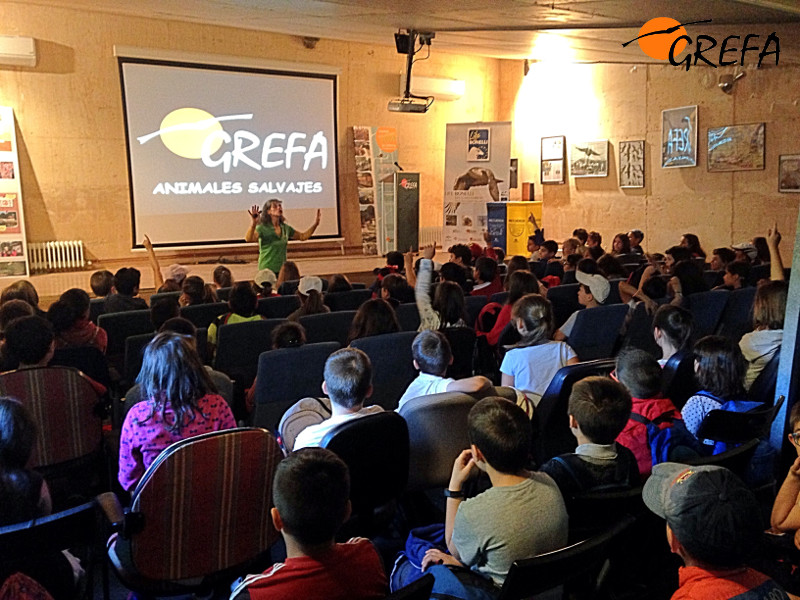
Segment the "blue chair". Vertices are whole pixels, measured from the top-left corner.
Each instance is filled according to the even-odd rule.
[[[617,304],[622,303],[621,297],[619,291],[619,283],[626,280],[622,279],[614,279],[610,280],[609,279],[610,289],[609,295],[604,305]]]
[[[465,309],[467,321],[467,325],[470,327],[474,327],[478,315],[487,302],[486,296],[465,296]]]
[[[473,356],[475,348],[476,336],[475,332],[472,328],[466,327],[454,327],[450,328],[445,328],[440,330],[448,340],[454,360],[447,370],[446,376],[457,379],[473,376]]]
[[[326,293],[324,297],[324,302],[332,311],[357,310],[361,305],[372,297],[372,290],[362,289],[360,290],[353,290],[342,292]]]
[[[150,296],[148,303],[151,307],[154,301],[161,299],[166,298],[174,298],[176,301],[182,295],[182,291],[172,291],[168,292],[155,293]]]
[[[230,295],[231,287],[223,287],[216,290],[217,297],[220,302],[227,302]]]
[[[307,343],[312,343],[334,341],[343,346],[347,346],[349,331],[356,311],[353,310],[349,311],[341,311],[308,315],[300,317],[297,321],[306,329],[306,337]]]
[[[533,453],[537,464],[541,464],[555,456],[574,451],[577,442],[569,427],[568,416],[568,402],[572,387],[576,382],[587,377],[597,375],[607,375],[615,369],[615,359],[601,359],[574,364],[563,367],[558,371],[540,400],[533,417],[534,437]]]
[[[278,422],[285,411],[298,400],[305,397],[317,397],[323,395],[321,390],[324,366],[329,355],[341,347],[337,342],[323,342],[314,344],[309,344],[296,348],[277,349],[263,352],[258,359],[258,373],[255,394],[255,409],[253,419],[254,426],[276,431]]]
[[[547,292],[547,299],[551,302],[553,310],[556,328],[560,327],[569,317],[572,313],[582,308],[577,299],[577,293],[580,284],[576,283],[575,284],[561,285],[549,288]]]
[[[92,298],[90,301],[90,319],[92,323],[97,324],[98,319],[99,315],[104,313],[105,309],[105,297],[100,298]]]
[[[663,367],[663,395],[671,400],[676,407],[680,410],[689,398],[700,389],[695,377],[694,356],[691,351],[681,351],[672,356]]]
[[[754,265],[751,269],[746,284],[749,286],[756,286],[759,280],[764,279],[770,279],[771,269],[771,265],[767,262],[766,264]]]
[[[694,320],[694,338],[699,339],[705,336],[715,333],[722,317],[723,312],[731,292],[724,290],[715,290],[706,292],[699,292],[685,297],[685,307],[692,313]]]
[[[753,314],[752,309],[757,288],[753,287],[745,287],[730,292],[727,303],[721,317],[718,330],[718,334],[738,342],[744,334],[753,330]]]
[[[218,329],[216,355],[214,361],[214,368],[227,374],[235,383],[235,392],[238,396],[246,388],[250,386],[257,373],[258,360],[261,353],[271,349],[271,333],[274,328],[283,323],[284,319],[267,319],[263,320],[221,325]]]
[[[508,296],[508,291],[499,292],[494,294],[490,297],[490,302],[494,302],[498,303],[502,305],[505,304]]]
[[[724,271],[717,271],[707,270],[703,272],[703,277],[704,281],[708,287],[710,289],[723,284],[723,277]]]
[[[262,298],[258,300],[257,312],[268,319],[285,318],[300,307],[300,303],[299,298],[294,294],[289,296],[275,296],[267,298]]]
[[[114,366],[118,371],[122,372],[124,357],[125,341],[128,336],[154,332],[155,328],[152,323],[149,310],[135,310],[123,312],[101,314],[98,318],[98,326],[102,328],[107,332],[108,340],[106,355],[110,365]]]
[[[418,309],[415,303],[407,303],[403,304],[399,304],[395,309],[400,326],[402,331],[418,331],[420,324],[420,318]]]
[[[623,343],[623,347],[630,347],[644,350],[656,358],[660,357],[662,353],[660,348],[653,337],[653,315],[648,313],[643,302],[639,302],[634,310],[625,335]]]
[[[567,342],[575,351],[581,361],[585,361],[609,357],[613,356],[613,351],[629,309],[628,304],[613,304],[579,311],[573,328]]]
[[[229,305],[225,302],[218,302],[214,303],[209,303],[185,306],[180,309],[180,316],[190,321],[198,328],[206,328],[219,316],[230,312]]]
[[[355,340],[351,343],[352,347],[360,349],[368,355],[372,364],[373,393],[368,403],[377,404],[388,410],[394,410],[398,405],[399,399],[416,376],[417,372],[413,365],[411,346],[417,332],[398,332],[367,337]]]

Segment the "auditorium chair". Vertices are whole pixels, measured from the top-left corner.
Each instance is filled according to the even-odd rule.
[[[349,331],[356,311],[352,310],[348,311],[341,311],[308,315],[301,316],[297,321],[306,329],[306,339],[308,343],[326,342],[333,341],[338,342],[341,346],[346,346],[348,341]]]
[[[274,296],[267,298],[259,298],[258,303],[257,312],[268,319],[284,319],[300,307],[300,303],[299,298],[295,295],[289,296]]]
[[[744,287],[739,289],[731,291],[721,317],[717,333],[735,342],[739,342],[743,335],[753,330],[753,305],[757,288],[755,287]]]
[[[250,386],[256,375],[259,357],[261,353],[271,349],[271,331],[286,320],[282,319],[265,319],[263,320],[221,325],[218,329],[216,353],[214,361],[214,368],[227,374],[234,382],[235,395],[240,396],[244,389]]]
[[[222,593],[229,595],[231,582],[239,576],[261,571],[271,563],[268,554],[269,548],[279,537],[270,517],[272,503],[272,484],[276,467],[283,456],[273,436],[267,431],[257,428],[240,428],[208,433],[178,441],[164,450],[145,472],[132,494],[130,509],[123,512],[119,502],[105,502],[103,507],[116,532],[108,541],[108,558],[123,585],[136,593],[151,596]]]
[[[341,292],[327,293],[324,296],[324,302],[332,311],[357,310],[361,305],[372,297],[372,290],[360,289]]]
[[[448,367],[446,376],[455,379],[459,379],[472,376],[473,372],[473,356],[475,348],[476,338],[475,331],[470,327],[450,327],[439,330],[445,336],[449,343],[454,361]]]
[[[698,340],[704,336],[711,335],[715,333],[722,317],[730,292],[726,290],[714,290],[712,291],[694,293],[684,298],[684,305],[692,314],[694,322],[693,335],[694,340]]]
[[[690,397],[700,389],[695,376],[694,355],[690,350],[683,350],[673,355],[664,366],[662,384],[663,396],[670,399],[679,411]]]
[[[130,336],[139,334],[150,333],[155,331],[150,315],[149,309],[122,312],[101,314],[98,318],[98,326],[106,330],[108,341],[106,355],[110,365],[115,367],[118,371],[122,372],[125,344],[125,339]]]
[[[474,327],[477,319],[478,315],[487,302],[486,296],[469,296],[465,296],[465,302],[466,322],[469,327]]]
[[[336,342],[323,342],[303,345],[299,347],[270,350],[262,353],[258,360],[258,373],[255,394],[255,407],[253,418],[253,425],[276,431],[278,423],[286,410],[301,398],[323,396],[322,387],[324,366],[329,356],[341,346]]]
[[[569,317],[572,313],[582,308],[577,299],[577,293],[580,284],[576,283],[574,284],[561,285],[549,288],[547,291],[547,299],[551,301],[554,318],[556,328],[560,327]]]
[[[636,348],[647,352],[656,358],[661,357],[662,353],[661,349],[656,342],[653,335],[653,314],[648,312],[644,302],[638,302],[633,312],[624,337],[623,347]]]
[[[579,311],[573,328],[566,342],[576,353],[581,361],[585,361],[611,357],[629,309],[628,304],[604,305]]]
[[[416,376],[417,372],[413,365],[412,342],[416,336],[416,332],[397,332],[356,339],[350,345],[365,352],[368,356],[372,364],[372,374],[373,394],[366,402],[373,404],[377,404],[388,410],[394,410],[398,405],[399,399]]]
[[[218,316],[226,314],[230,311],[229,305],[225,302],[210,303],[198,304],[181,307],[180,312],[180,316],[192,322],[198,328],[207,328]]]
[[[415,303],[407,303],[403,304],[399,304],[395,309],[396,314],[402,331],[418,331],[420,324],[420,317],[418,308]]]

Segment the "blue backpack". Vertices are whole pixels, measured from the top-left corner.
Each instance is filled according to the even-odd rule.
[[[651,451],[652,464],[655,465],[664,462],[679,462],[689,459],[696,458],[701,455],[701,449],[699,441],[688,431],[683,420],[675,416],[676,411],[671,409],[652,420],[634,412],[630,414],[631,419],[646,426],[648,444]],[[660,427],[667,422],[667,427]]]

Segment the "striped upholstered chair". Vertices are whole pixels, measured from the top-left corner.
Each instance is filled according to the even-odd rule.
[[[257,428],[241,428],[208,433],[182,440],[165,449],[147,470],[132,494],[130,511],[123,516],[120,506],[103,506],[107,514],[120,531],[111,538],[108,547],[109,559],[124,585],[137,593],[154,596],[209,592],[248,572],[262,570],[269,565],[261,563],[270,547],[279,537],[271,521],[272,483],[277,464],[283,456],[273,436],[265,430]]]

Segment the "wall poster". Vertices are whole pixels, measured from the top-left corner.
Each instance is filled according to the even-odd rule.
[[[383,254],[385,245],[394,250],[395,222],[394,179],[397,157],[397,129],[386,127],[353,126],[353,133],[355,161],[361,222],[362,250],[365,255]]]
[[[573,177],[604,177],[608,176],[608,152],[609,144],[608,140],[597,140],[595,141],[590,141],[571,143],[570,152],[570,175]]]
[[[697,105],[663,110],[662,115],[661,148],[661,168],[694,167],[697,163]]]
[[[0,106],[0,277],[28,277],[27,248],[23,216],[19,164],[13,108]]]
[[[566,150],[565,143],[565,136],[553,136],[541,138],[541,184],[561,184],[565,183],[565,154]]]
[[[708,129],[708,155],[707,168],[709,172],[720,172],[750,170],[763,170],[765,166],[765,123],[750,124],[727,126]]]
[[[645,140],[634,140],[632,141],[619,141],[619,184],[620,188],[644,188],[644,174],[645,164],[644,160],[645,148]]]

